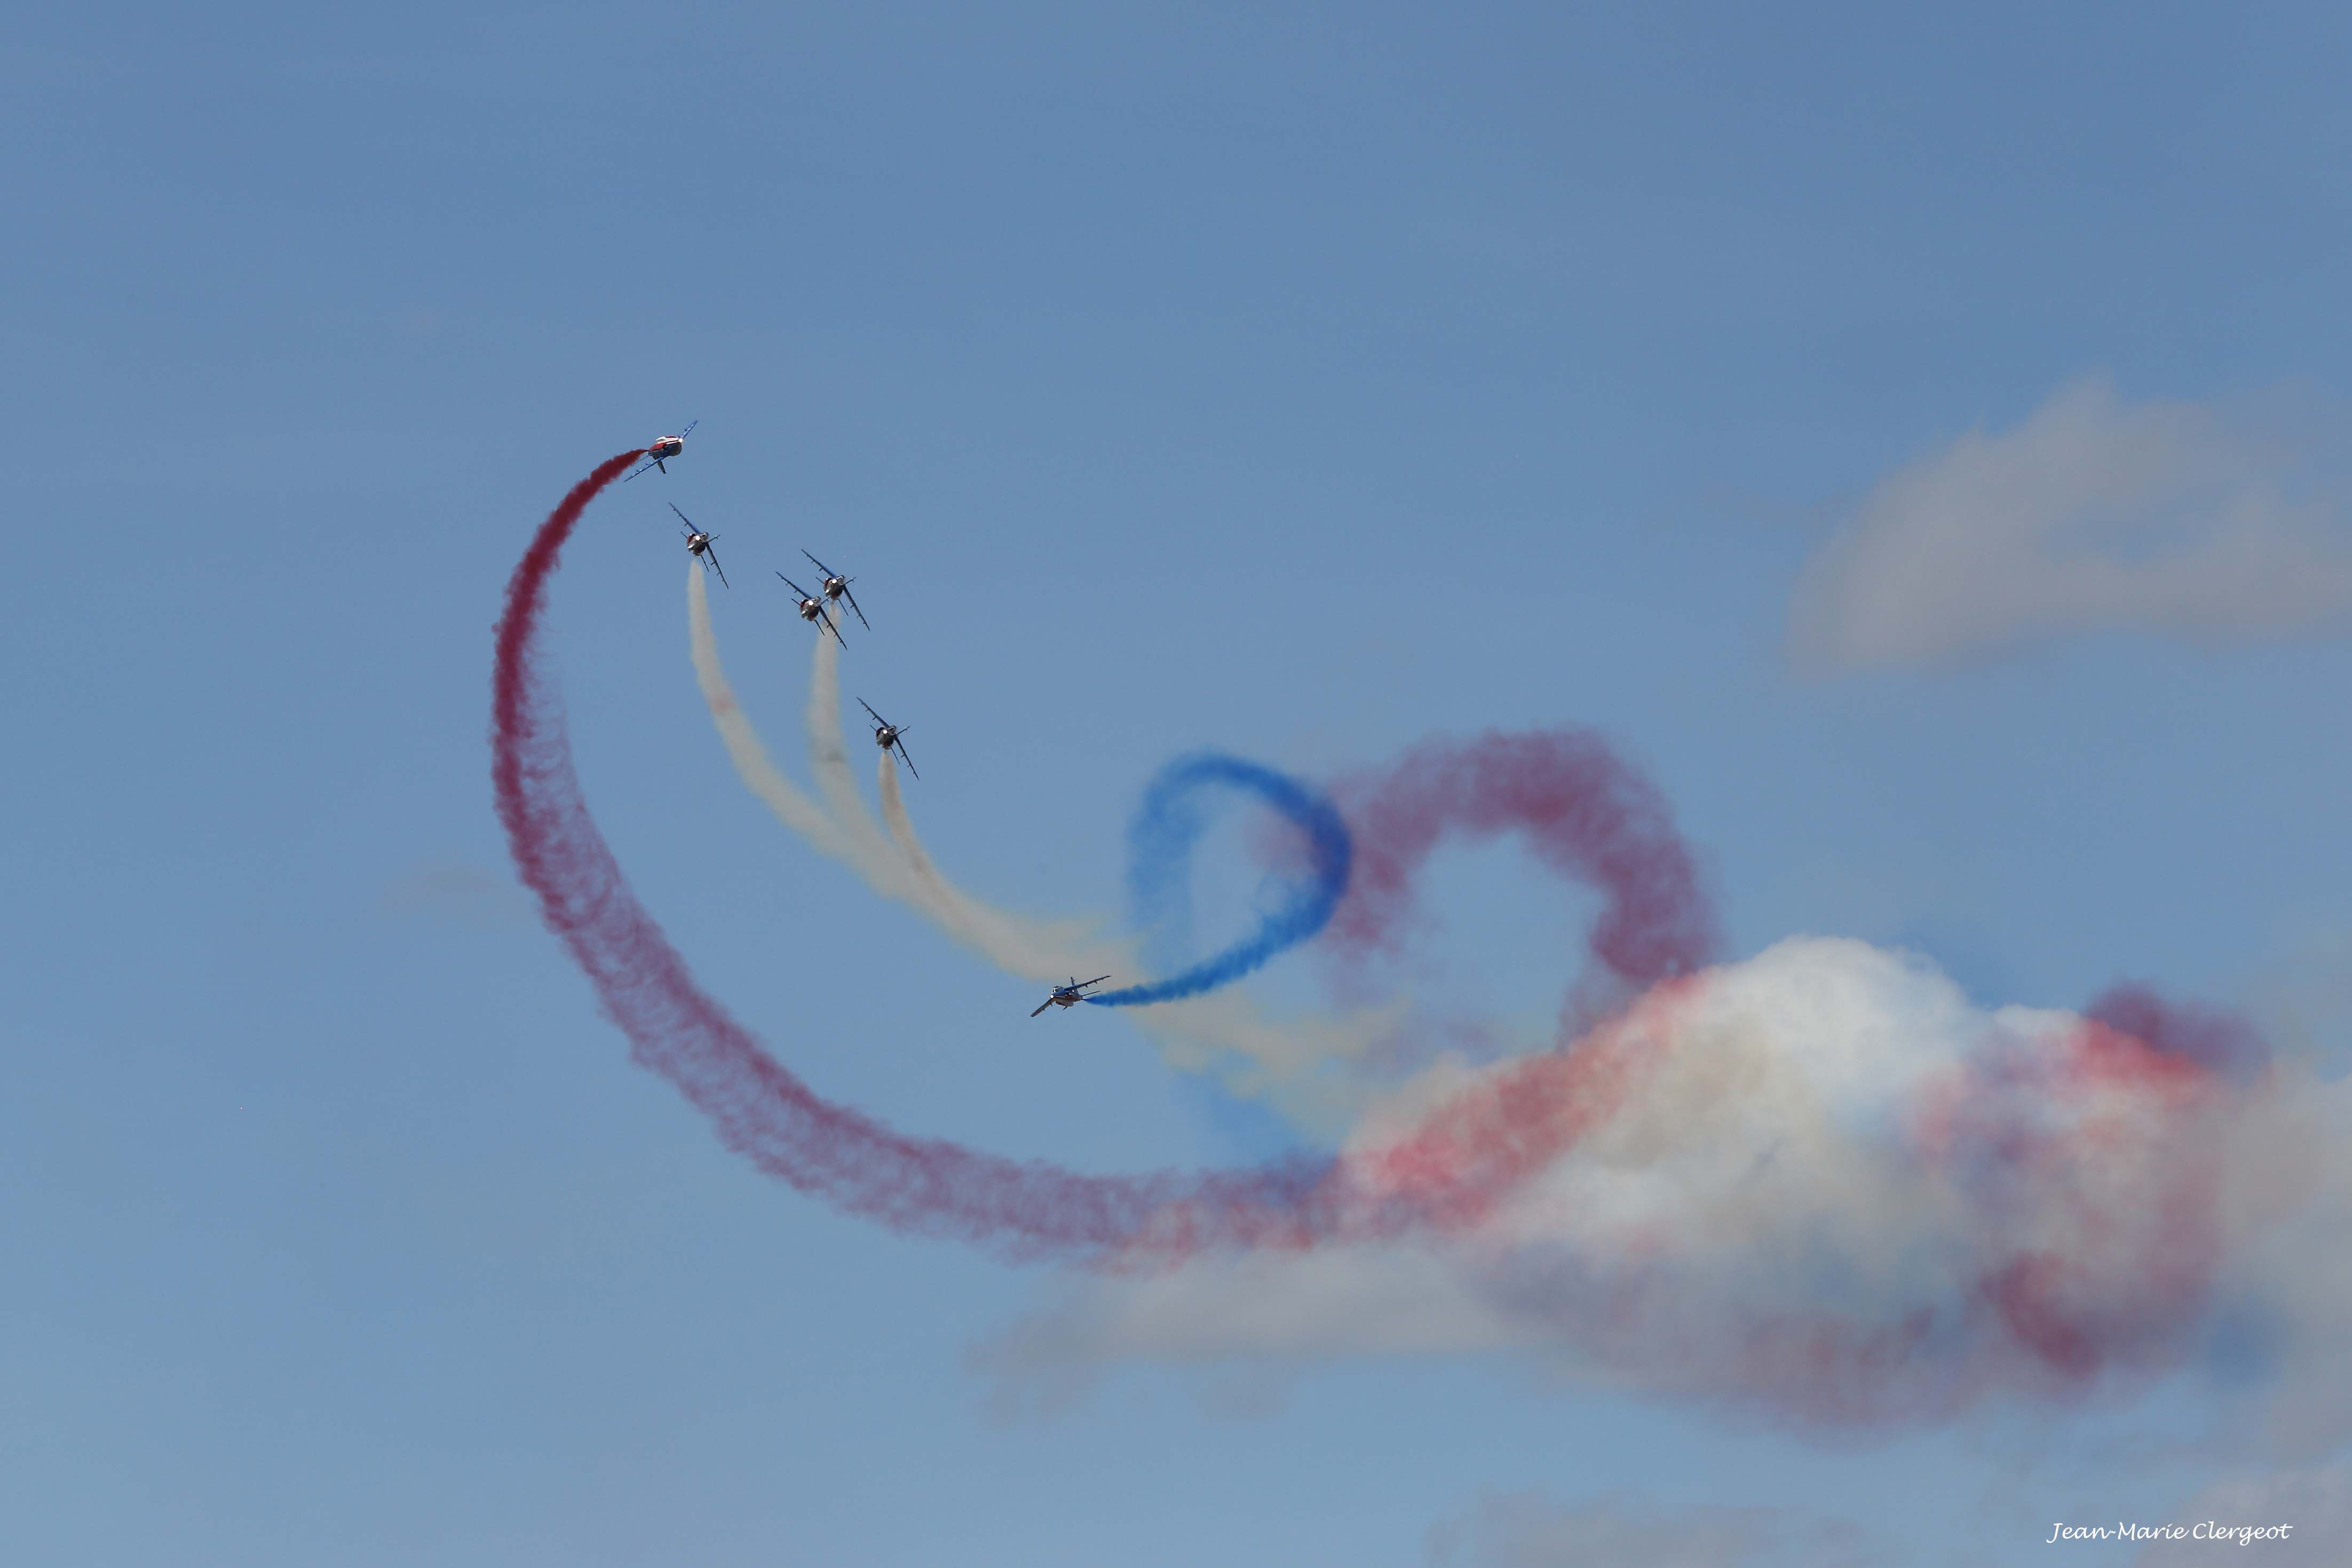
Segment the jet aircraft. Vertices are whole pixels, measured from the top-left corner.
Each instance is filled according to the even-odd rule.
[[[625,477],[623,483],[636,477],[650,468],[658,468],[666,474],[666,458],[680,455],[687,437],[698,423],[698,418],[691,422],[679,433],[659,437],[645,449],[645,461]]]
[[[906,726],[895,726],[888,723],[862,699],[857,699],[874,721],[876,742],[885,752],[895,748],[900,759],[905,762],[909,773],[919,779],[920,775],[914,768],[900,738]]]
[[[1066,1009],[1087,998],[1086,994],[1088,989],[1110,978],[1107,974],[1084,983],[1076,982],[1074,976],[1069,984],[1054,987],[1046,1001],[1030,1015],[1034,1018],[1041,1015],[1049,1007],[1057,1006]]]
[[[827,614],[823,601],[811,595],[779,571],[775,574],[782,580],[797,597],[797,611],[801,617],[820,626],[821,633],[831,632],[838,642],[842,641],[837,626]]]
[[[803,553],[824,574],[821,583],[821,590],[827,600],[835,601],[846,598],[851,608],[859,615],[862,626],[870,631],[870,624],[864,616],[848,586],[855,579],[835,573],[804,549]]]
[[[690,553],[718,574],[724,586],[728,584],[712,547],[716,536],[712,533],[698,531],[674,503],[670,503],[671,510],[678,516],[684,531],[685,543]]]

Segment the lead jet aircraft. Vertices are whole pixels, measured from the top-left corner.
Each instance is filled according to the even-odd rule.
[[[1086,994],[1087,989],[1107,981],[1110,977],[1107,974],[1084,983],[1076,982],[1074,976],[1069,984],[1054,987],[1046,1001],[1030,1015],[1034,1018],[1041,1015],[1049,1007],[1057,1006],[1066,1009],[1084,1000],[1090,1000]]]
[[[698,531],[674,503],[670,503],[671,510],[678,516],[684,530],[685,543],[691,555],[700,560],[719,575],[723,586],[728,584],[712,547],[716,534]]]
[[[874,721],[876,744],[886,751],[896,749],[899,758],[906,763],[908,772],[919,779],[919,775],[914,768],[900,738],[906,726],[895,726],[888,723],[862,699],[858,699],[860,704]]]
[[[691,422],[678,434],[660,437],[645,449],[646,460],[625,476],[623,482],[632,479],[650,468],[658,468],[666,474],[666,458],[680,455],[687,437],[698,423],[698,418]]]
[[[842,641],[837,626],[827,614],[823,601],[811,595],[779,571],[775,574],[782,580],[798,598],[797,609],[801,618],[820,626],[821,633],[831,632],[837,643]]]

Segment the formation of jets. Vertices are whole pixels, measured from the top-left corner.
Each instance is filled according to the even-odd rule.
[[[803,548],[803,553],[821,574],[819,593],[813,595],[780,571],[775,574],[795,595],[798,616],[842,643],[837,619],[840,605],[845,603],[868,632],[872,628],[850,589],[854,578],[836,572]],[[679,521],[688,553],[729,585],[713,547],[718,535],[697,527],[675,503],[668,504]],[[667,460],[679,456],[698,418],[676,434],[661,437],[644,448],[644,460],[625,478],[625,482],[652,469],[667,474]],[[913,777],[919,779],[901,738],[908,726],[890,724],[861,698],[859,701],[873,723],[875,742],[886,752],[893,752]],[[1088,999],[1090,990],[1111,978],[1107,974],[1081,983],[1073,976],[1068,984],[1053,987],[1047,998],[1030,1015],[1033,1019],[1054,1006],[1066,1009]]]

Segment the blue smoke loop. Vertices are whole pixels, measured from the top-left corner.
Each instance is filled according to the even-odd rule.
[[[1149,786],[1129,829],[1129,895],[1137,910],[1146,913],[1184,895],[1186,864],[1208,821],[1194,797],[1205,786],[1223,786],[1252,793],[1300,828],[1308,845],[1310,875],[1294,887],[1288,899],[1243,941],[1170,977],[1085,998],[1097,1005],[1130,1006],[1177,1000],[1212,991],[1258,969],[1277,953],[1313,936],[1327,924],[1349,884],[1353,842],[1337,807],[1328,797],[1282,773],[1228,755],[1204,752],[1178,759],[1162,769]]]

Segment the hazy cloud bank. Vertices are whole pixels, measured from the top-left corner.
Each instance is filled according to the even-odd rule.
[[[2327,482],[2320,424],[2277,403],[2261,409],[2179,402],[2123,403],[2105,379],[2092,376],[2063,386],[2021,425],[2000,432],[1976,429],[1879,479],[1799,579],[1788,634],[1791,658],[1810,672],[1953,660],[2083,630],[2136,630],[2212,644],[2278,637],[2309,629],[2352,608],[2352,542],[2343,487]]]

